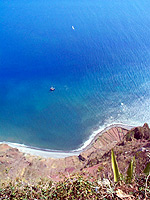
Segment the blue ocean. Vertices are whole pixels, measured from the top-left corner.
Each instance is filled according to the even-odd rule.
[[[60,150],[70,150],[77,149],[85,143],[93,132],[114,123],[121,123],[131,125],[141,125],[145,122],[150,123],[150,9],[150,1],[132,0],[116,0],[112,1],[108,0],[54,0],[0,0],[0,10],[1,14],[0,21],[0,141],[6,141],[24,144],[30,146],[49,149]],[[55,91],[50,92],[50,87],[55,87]]]

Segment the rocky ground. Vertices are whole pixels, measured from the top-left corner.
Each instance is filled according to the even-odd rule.
[[[16,149],[12,148],[5,144],[0,144],[0,174],[1,180],[9,179],[8,177],[13,179],[18,177],[31,182],[37,180],[42,177],[50,179],[57,181],[63,179],[64,175],[68,176],[74,173],[80,173],[86,176],[102,177],[106,177],[113,178],[111,166],[110,151],[113,147],[117,159],[119,168],[122,173],[126,173],[127,167],[134,155],[135,156],[136,162],[136,174],[140,174],[144,168],[146,164],[150,161],[150,130],[147,124],[142,127],[136,127],[129,131],[125,129],[120,127],[112,128],[104,133],[102,136],[98,136],[91,146],[80,154],[79,156],[73,156],[65,158],[57,159],[49,158],[45,159],[45,158],[28,155],[20,152]]]

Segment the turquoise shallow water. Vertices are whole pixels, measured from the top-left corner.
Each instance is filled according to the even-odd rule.
[[[62,1],[34,0],[26,1],[28,0],[16,1],[6,0],[0,2],[1,17],[0,22],[0,104],[0,141],[16,142],[38,147],[44,148],[64,150],[70,150],[78,148],[89,138],[93,131],[113,123],[122,123],[134,125],[140,125],[145,122],[150,122],[150,57],[150,16],[149,14],[150,2],[137,0],[133,1],[128,0],[126,1],[116,0],[112,2],[105,0],[101,0],[92,2],[87,0],[79,1],[66,0]],[[57,89],[53,92],[48,92],[51,85]]]

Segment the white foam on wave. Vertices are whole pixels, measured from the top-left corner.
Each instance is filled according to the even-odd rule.
[[[4,142],[0,142],[0,144],[8,144],[9,146],[13,148],[17,148],[20,152],[27,154],[33,155],[34,156],[38,156],[46,158],[63,158],[76,155],[77,157],[80,153],[80,151],[76,152],[70,151],[67,152],[63,151],[52,150],[48,149],[42,149],[34,147],[31,147],[23,144],[15,143],[14,143],[3,141]]]
[[[47,149],[41,149],[37,147],[31,147],[23,144],[7,142],[6,141],[0,142],[0,144],[5,143],[3,144],[8,144],[10,146],[14,148],[16,148],[20,151],[26,154],[28,154],[36,156],[40,156],[46,158],[63,158],[76,155],[77,156],[84,150],[88,147],[97,135],[102,134],[107,130],[113,127],[123,127],[129,129],[133,127],[126,124],[117,124],[113,123],[115,124],[106,125],[106,124],[100,127],[96,130],[93,131],[93,132],[88,139],[84,142],[82,146],[77,149],[70,151],[62,151]]]
[[[111,114],[110,118],[106,119],[104,123],[104,125],[98,127],[98,129],[96,130],[91,131],[92,133],[89,137],[81,146],[81,147],[76,150],[77,151],[81,151],[87,147],[93,140],[96,136],[98,134],[102,134],[107,130],[113,127],[119,127],[119,126],[123,128],[130,129],[137,126],[142,126],[145,122],[149,124],[150,122],[150,99],[148,98],[142,98],[142,102],[141,99],[141,98],[133,102],[132,102],[130,106],[126,105],[122,102],[120,103],[121,107],[119,113],[114,118]]]
[[[77,149],[70,151],[60,151],[48,149],[41,149],[37,147],[33,147],[27,146],[23,144],[6,142],[5,141],[1,142],[0,143],[5,143],[14,148],[16,148],[20,151],[24,153],[33,155],[40,156],[48,158],[48,157],[55,158],[62,158],[75,155],[79,155],[83,150],[87,148],[98,134],[102,134],[107,130],[113,127],[122,127],[127,129],[131,129],[132,127],[144,125],[142,124],[146,122],[150,124],[150,99],[144,99],[141,103],[141,99],[134,102],[130,105],[130,107],[124,104],[121,104],[121,109],[118,114],[117,113],[118,118],[114,117],[111,115],[109,119],[105,120],[104,125],[100,126],[95,130],[91,130],[91,134],[87,140]]]
[[[76,150],[73,151],[81,151],[87,148],[91,143],[97,135],[102,135],[104,132],[113,127],[120,127],[128,129],[128,130],[134,127],[134,125],[130,125],[121,123],[112,123],[114,124],[109,124],[101,126],[96,130],[93,131],[93,132],[88,139],[84,142],[82,146]]]

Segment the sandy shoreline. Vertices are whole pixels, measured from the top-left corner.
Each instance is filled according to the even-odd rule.
[[[132,126],[125,124],[112,124],[102,129],[95,131],[91,135],[88,140],[85,141],[83,145],[79,148],[75,150],[69,151],[64,151],[45,149],[40,148],[36,147],[33,147],[27,146],[23,144],[7,142],[3,141],[4,142],[0,142],[0,144],[4,143],[9,145],[10,146],[14,148],[16,148],[21,152],[35,156],[38,156],[46,158],[63,158],[76,155],[77,156],[82,152],[89,148],[91,148],[90,147],[99,135],[101,135],[108,130],[114,127],[120,127],[129,130],[136,126]]]

